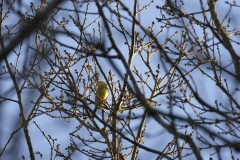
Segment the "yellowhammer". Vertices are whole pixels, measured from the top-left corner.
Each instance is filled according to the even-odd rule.
[[[106,100],[108,96],[108,91],[107,84],[101,81],[97,82],[97,88],[95,100],[95,106],[94,113],[98,112],[97,111],[103,103],[105,100],[106,102]]]

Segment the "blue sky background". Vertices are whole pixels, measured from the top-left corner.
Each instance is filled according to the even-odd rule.
[[[46,136],[51,135],[52,139],[57,139],[56,144],[60,144],[60,151],[66,154],[67,152],[65,149],[69,142],[69,132],[74,131],[79,124],[79,122],[73,118],[68,122],[61,118],[54,119],[46,115],[42,115],[33,119],[29,124],[30,134],[35,152],[39,151],[44,155],[44,159],[49,159],[50,155],[50,145],[33,122],[36,122],[45,134]],[[19,108],[17,104],[13,102],[0,103],[1,121],[0,128],[1,132],[0,145],[1,150],[6,143],[11,133],[19,127],[19,113]],[[192,75],[194,80],[197,85],[198,92],[202,98],[215,107],[214,102],[217,98],[222,104],[229,104],[228,100],[222,92],[217,88],[215,83],[201,73],[197,69]],[[152,118],[148,118],[146,125],[147,126],[144,141],[144,146],[162,151],[168,143],[173,139],[173,136],[155,122]],[[150,26],[153,21],[155,22],[154,31],[156,34],[161,28],[161,24],[156,21],[156,18],[159,18],[159,10],[156,9],[156,6],[162,6],[165,1],[155,1],[148,9],[143,11],[140,15],[142,25],[146,28]],[[16,137],[20,137],[17,144],[21,146],[10,143],[9,148],[13,146],[17,149],[21,148],[16,158],[19,160],[22,154],[28,159],[29,154],[25,139],[22,130],[17,133]],[[38,94],[33,90],[25,90],[23,96],[26,116],[31,110],[32,105],[31,101],[36,101]],[[118,46],[125,58],[128,58],[128,48],[124,43],[125,41],[122,34],[112,28],[113,32],[113,36],[116,41]],[[182,31],[177,28],[168,28],[158,37],[159,43],[164,43],[168,37],[178,30],[179,34],[173,39],[175,41],[180,39]],[[186,4],[182,7],[183,11],[187,13],[202,11],[201,10],[199,1],[185,1]],[[1,79],[1,89],[0,94],[4,94],[13,99],[17,99],[16,94],[10,93],[7,95],[12,86],[12,82]],[[122,82],[121,78],[114,70],[107,60],[103,58],[97,58],[103,67],[106,75],[111,69],[116,74],[114,81],[120,80]],[[144,77],[144,72],[148,71],[142,61],[139,55],[134,56],[132,71],[134,64]],[[225,4],[223,0],[219,0],[216,7],[221,20],[227,13],[229,8]],[[164,105],[160,106],[155,108],[169,113],[169,109],[167,103],[166,95],[162,95],[154,100]],[[56,39],[69,46],[75,47],[78,45],[71,38],[64,35],[60,35]],[[231,25],[239,30],[239,23],[237,19],[239,11],[234,7],[229,16],[233,18]],[[140,149],[139,155],[139,159],[156,159],[157,155]],[[227,65],[232,62],[228,52],[224,48],[220,48],[223,55],[222,63]],[[155,71],[160,60],[158,52],[152,56],[151,65]],[[68,11],[61,11],[55,18],[60,21],[63,17],[69,20],[69,15],[75,14]],[[236,83],[232,78],[224,74],[223,76],[228,79],[230,91],[234,91]],[[23,13],[30,12],[29,7],[30,2],[25,1],[22,7],[18,9]],[[71,20],[67,26],[68,30],[76,34],[80,34]],[[131,22],[123,19],[122,21],[126,30],[131,34]],[[201,152],[204,159],[210,159],[209,155],[215,152],[210,149]],[[21,55],[18,67],[20,70],[26,63],[26,57]],[[84,59],[71,67],[72,71],[81,69]],[[222,159],[229,158],[229,149],[221,149]],[[101,17],[98,21],[86,30],[91,34],[94,27],[97,33],[97,22],[102,23]],[[14,22],[19,18],[12,16],[7,20],[3,22],[8,25]],[[88,159],[87,157],[77,152],[72,159]],[[97,15],[89,15],[85,23],[90,24]],[[194,117],[196,116],[190,105],[186,105],[188,113]],[[123,2],[131,9],[133,8],[133,1],[124,0]],[[174,113],[181,116],[186,116],[180,109],[174,108]],[[15,63],[16,57],[12,52],[8,58],[10,62]],[[123,66],[118,60],[114,60],[115,64],[124,72],[125,70]],[[89,132],[83,129],[79,134],[84,137],[89,137]],[[89,12],[96,12],[96,8],[92,2],[89,7]],[[133,120],[132,128],[138,128],[139,124],[139,120]],[[8,150],[9,154],[5,154],[3,158],[5,160],[12,156],[11,154],[15,153]],[[71,3],[64,3],[61,7],[72,9]],[[148,3],[148,1],[140,0],[139,4],[140,8]],[[30,55],[34,52],[27,50],[27,46],[23,46],[23,51]],[[149,98],[150,92],[146,88],[144,91],[147,98]],[[197,30],[200,38],[204,36],[201,29]],[[112,17],[113,23],[118,27],[116,18]],[[106,36],[106,47],[111,46]],[[141,115],[143,111],[135,111],[136,115]],[[59,46],[61,52],[66,49],[64,46]],[[124,141],[123,147],[129,146],[128,142]],[[235,156],[240,158],[240,154],[234,151]],[[236,36],[232,38],[239,42],[239,37]],[[208,113],[209,117],[215,118],[212,113]],[[108,103],[111,103],[111,96],[108,96]],[[149,85],[152,86],[153,81],[149,79]],[[137,26],[137,30],[142,35],[143,33]],[[239,51],[239,46],[234,45],[235,49]],[[239,97],[237,93],[232,92],[235,97]],[[52,94],[59,94],[58,89]],[[229,66],[230,70],[234,72],[233,67]],[[67,49],[68,52],[73,53],[73,50]],[[193,159],[193,155],[185,159]],[[217,128],[210,128],[215,131],[217,132]],[[201,145],[198,140],[196,142],[200,147]],[[79,143],[79,148],[84,145]],[[201,19],[201,15],[195,17]],[[160,75],[164,75],[164,69]],[[188,133],[192,133],[190,127]],[[40,159],[39,156],[36,155],[36,159]],[[112,56],[117,53],[111,52]],[[49,70],[47,65],[44,69]],[[127,116],[124,113],[120,116]],[[34,1],[34,5],[39,2]],[[106,15],[110,16],[106,10]],[[34,44],[34,42],[29,42],[29,44]],[[205,136],[209,139],[209,134]],[[111,5],[114,9],[115,4]],[[216,155],[211,157],[215,159]],[[3,73],[2,67],[0,72]],[[100,79],[104,80],[101,75]],[[1,67],[5,64],[1,63]],[[100,145],[98,147],[106,147]],[[84,6],[81,11],[84,11]],[[128,14],[123,14],[128,17]],[[83,18],[83,13],[80,17]],[[206,68],[206,65],[201,68]],[[184,68],[189,70],[189,67]],[[212,71],[206,71],[209,73]],[[184,129],[181,131],[184,133]]]

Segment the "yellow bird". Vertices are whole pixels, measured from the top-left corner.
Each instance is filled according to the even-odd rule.
[[[107,84],[101,81],[97,82],[97,88],[95,100],[95,106],[94,113],[98,112],[97,111],[103,103],[105,100],[106,102],[106,100],[108,96],[108,91],[109,93],[107,86]]]

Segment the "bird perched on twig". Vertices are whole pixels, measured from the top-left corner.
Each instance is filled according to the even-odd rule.
[[[94,113],[96,113],[99,108],[100,108],[104,101],[106,101],[106,100],[108,96],[108,91],[109,93],[107,86],[108,85],[104,82],[101,81],[97,82],[97,88],[95,100],[95,106]]]

